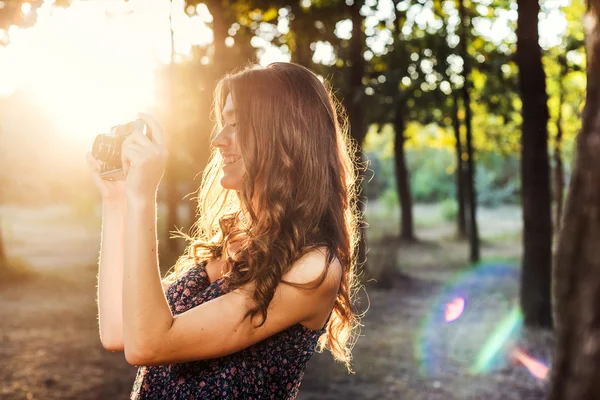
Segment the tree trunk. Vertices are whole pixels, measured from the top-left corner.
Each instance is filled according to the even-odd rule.
[[[167,164],[164,176],[166,191],[166,204],[167,210],[166,221],[166,228],[163,239],[167,245],[165,250],[172,254],[177,253],[179,250],[178,241],[170,238],[170,231],[175,230],[178,225],[178,208],[181,198],[179,195],[178,185],[177,168],[176,162],[169,160]]]
[[[204,107],[200,107],[199,112],[204,114],[207,121],[211,121],[211,112],[214,101],[214,90],[218,81],[232,68],[233,59],[232,51],[240,52],[240,45],[242,54],[248,55],[250,52],[246,45],[250,42],[246,40],[240,44],[236,40],[236,45],[231,49],[225,45],[225,39],[227,39],[229,26],[225,18],[225,8],[221,0],[211,0],[205,3],[213,17],[212,29],[213,31],[213,55],[210,66],[206,68],[207,77],[204,79],[205,85],[205,89],[203,93],[207,98],[206,103],[203,102]],[[190,228],[197,222],[198,200],[194,199],[187,204],[187,214]],[[202,174],[199,174],[192,185],[196,185],[189,191],[194,193],[193,197],[197,197],[199,193],[197,191]],[[197,149],[200,154],[205,146],[211,146],[207,143],[196,141],[194,145],[203,148]]]
[[[174,157],[170,156],[165,170],[164,181],[166,188],[166,195],[165,197],[167,210],[166,223],[166,229],[164,233],[163,241],[166,245],[166,250],[170,256],[177,252],[178,242],[170,238],[170,231],[175,229],[178,223],[177,216],[177,209],[179,204],[177,170],[177,166]],[[175,75],[176,73],[174,61],[175,52],[174,45],[174,35],[172,21],[173,3],[171,0],[171,9],[169,18],[170,24],[170,36],[171,48],[170,63],[168,67],[169,77],[169,83],[168,93],[170,98],[169,105],[169,120],[171,129],[177,130],[177,125],[174,120],[175,116],[174,107],[176,103],[174,93],[176,82]]]
[[[1,269],[7,266],[7,257],[4,245],[4,239],[2,233],[3,231],[2,222],[0,219],[0,269]]]
[[[350,63],[349,80],[348,84],[349,88],[348,94],[344,100],[344,104],[348,114],[350,129],[350,134],[358,146],[357,152],[354,156],[361,164],[356,172],[363,185],[366,178],[366,171],[363,165],[366,160],[361,148],[366,134],[365,118],[363,109],[364,89],[362,81],[365,71],[365,61],[363,55],[365,44],[365,37],[363,25],[364,17],[360,14],[360,10],[364,3],[364,0],[355,0],[350,7],[351,20],[353,25],[352,36],[350,40],[349,59]],[[367,241],[367,227],[363,223],[360,228],[360,236],[358,252],[358,259],[359,273],[369,271],[368,264],[366,259]],[[361,188],[360,193],[352,201],[357,202],[362,216],[363,215],[366,199]]]
[[[229,61],[227,55],[227,48],[225,44],[225,39],[227,38],[229,26],[225,22],[224,18],[225,10],[221,0],[213,0],[207,3],[209,10],[213,17],[212,29],[213,31],[213,51],[212,66],[215,71],[227,71],[229,67]]]
[[[294,40],[294,47],[291,53],[291,61],[309,68],[312,61],[312,52],[310,46],[310,35],[305,34],[307,29],[308,29],[307,24],[313,24],[314,20],[301,9],[299,0],[295,0],[292,2],[291,9],[294,18],[290,22],[290,31],[292,32]]]
[[[477,208],[477,200],[475,182],[475,172],[474,153],[472,135],[472,114],[470,94],[470,58],[468,52],[467,33],[467,29],[470,25],[467,20],[464,0],[459,0],[460,32],[460,49],[463,60],[463,71],[464,83],[461,91],[465,110],[466,141],[467,159],[466,169],[465,192],[469,209],[469,230],[470,252],[470,262],[477,263],[480,259],[480,242],[479,238],[476,214]]]
[[[464,238],[467,236],[465,207],[464,178],[464,164],[462,156],[463,151],[460,130],[459,107],[458,103],[459,97],[457,92],[453,90],[452,97],[453,104],[452,111],[452,115],[453,127],[456,143],[455,147],[457,167],[456,172],[456,193],[458,210],[457,219],[457,232],[459,238]]]
[[[562,107],[564,103],[564,98],[565,94],[563,81],[566,74],[566,57],[560,56],[561,69],[559,79],[559,109],[556,123],[557,127],[557,133],[555,141],[554,154],[555,167],[554,176],[554,193],[556,209],[555,218],[555,231],[560,232],[561,225],[563,206],[564,180],[564,173],[562,159],[562,147],[563,131],[562,126],[563,120]]]
[[[582,130],[577,140],[575,163],[566,201],[562,226],[559,236],[554,260],[553,279],[553,299],[556,330],[556,344],[551,372],[550,400],[595,400],[600,398],[600,333],[598,323],[600,316],[600,186],[600,127],[597,122],[600,117],[600,28],[598,24],[600,17],[600,0],[590,0],[588,4],[587,37],[587,95],[583,116]]]
[[[545,74],[542,64],[538,35],[538,24],[539,2],[530,0],[518,0],[517,55],[516,59],[519,69],[523,122],[522,128],[521,155],[522,193],[524,227],[523,236],[523,258],[521,278],[521,305],[525,324],[529,326],[552,327],[550,295],[552,231],[550,181],[548,153],[548,134],[547,130],[548,114]]]
[[[406,111],[406,104],[405,99],[407,95],[400,88],[400,76],[393,84],[398,90],[395,104],[394,117],[393,121],[395,130],[394,147],[394,155],[396,187],[400,204],[401,217],[400,226],[400,238],[405,241],[415,241],[413,215],[413,205],[410,187],[410,176],[406,164],[405,147],[404,149],[406,123],[405,119]],[[402,12],[395,8],[395,15],[393,39],[394,52],[394,56],[390,65],[391,70],[400,70],[405,54],[405,49],[402,36],[402,29],[406,20],[406,13]]]
[[[394,124],[395,132],[394,146],[396,182],[399,201],[400,201],[401,215],[400,238],[405,241],[415,241],[413,218],[412,211],[412,198],[410,188],[410,177],[406,165],[406,161],[404,145],[405,141],[405,123],[404,118],[405,112],[405,108],[402,100],[398,100],[398,106],[396,107]]]

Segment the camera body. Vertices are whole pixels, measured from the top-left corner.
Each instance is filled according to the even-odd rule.
[[[142,119],[137,120],[123,124],[117,125],[112,127],[109,134],[101,134],[97,135],[94,141],[92,152],[93,157],[102,162],[100,170],[100,177],[107,180],[123,180],[125,177],[122,164],[121,153],[124,140],[129,136],[135,132],[140,132],[151,139],[151,133],[149,128]]]

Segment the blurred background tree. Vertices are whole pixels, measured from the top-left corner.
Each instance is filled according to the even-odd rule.
[[[579,237],[568,232],[591,232],[594,219],[582,220],[577,208],[591,199],[572,188],[575,139],[580,130],[593,140],[593,129],[581,129],[587,78],[583,23],[585,4],[576,1],[480,0],[243,0],[105,0],[5,0],[0,3],[0,208],[3,213],[0,229],[0,263],[26,253],[35,265],[38,248],[53,248],[49,236],[70,243],[47,227],[36,240],[24,228],[39,221],[26,220],[20,227],[12,215],[23,208],[28,216],[46,212],[57,220],[54,207],[67,207],[71,217],[96,234],[101,210],[83,158],[96,135],[144,110],[156,116],[167,132],[171,157],[159,193],[159,223],[161,267],[165,272],[185,248],[183,240],[169,239],[176,228],[188,232],[197,218],[197,189],[209,155],[216,122],[211,117],[215,84],[224,75],[252,62],[263,66],[276,61],[291,61],[308,67],[326,81],[347,112],[349,133],[359,150],[353,155],[360,163],[361,191],[353,200],[367,216],[358,253],[364,279],[386,289],[401,288],[401,295],[409,297],[431,282],[446,284],[457,271],[472,273],[496,260],[517,265],[518,293],[502,292],[521,312],[526,326],[551,328],[552,248],[558,246],[556,296],[566,296],[565,284],[587,275],[564,270],[583,262],[564,246]],[[561,340],[558,365],[567,361],[569,340]],[[567,326],[571,308],[559,309],[558,318]],[[576,174],[582,175],[588,164],[580,163]],[[507,287],[496,281],[499,293]]]
[[[582,118],[581,132],[577,139],[576,158],[556,248],[553,278],[554,310],[556,339],[549,399],[554,400],[580,399],[589,400],[600,397],[600,384],[597,378],[600,359],[600,349],[596,344],[598,340],[596,322],[600,316],[597,299],[600,286],[600,276],[598,272],[598,257],[600,192],[598,182],[600,175],[598,156],[600,152],[600,130],[597,124],[600,103],[600,1],[590,0],[587,4],[586,26],[587,70],[587,96]],[[582,61],[579,57],[573,58],[573,51],[579,48],[581,35],[576,35],[573,43],[563,45],[569,51],[555,61],[557,78],[558,106],[562,107],[565,97],[564,82],[566,74],[578,70],[572,63],[578,66]],[[560,155],[560,137],[562,126],[556,126],[558,151]],[[556,121],[561,124],[563,110],[559,110]]]
[[[583,7],[580,3],[544,4],[539,11],[540,32],[538,41],[537,8],[518,7],[517,1],[393,0],[304,0],[290,3],[279,0],[218,1],[83,2],[3,1],[0,10],[0,60],[6,67],[0,75],[3,103],[0,142],[6,156],[3,162],[20,172],[18,180],[4,168],[0,178],[3,184],[2,203],[40,204],[69,201],[82,214],[95,203],[82,159],[96,134],[143,107],[155,113],[169,134],[170,160],[160,193],[161,252],[168,266],[183,251],[183,241],[167,239],[175,228],[190,229],[197,216],[194,196],[208,155],[215,122],[210,118],[215,82],[225,74],[250,62],[293,61],[308,67],[327,80],[347,111],[351,137],[361,147],[355,156],[364,166],[357,171],[362,178],[362,193],[354,199],[365,212],[368,202],[399,214],[395,243],[418,243],[420,222],[414,216],[415,205],[439,204],[444,219],[456,222],[456,241],[467,240],[469,251],[463,262],[479,263],[485,243],[480,240],[478,210],[523,204],[523,284],[532,300],[521,299],[527,322],[548,326],[552,219],[556,228],[560,227],[563,197],[571,172],[573,141],[578,129],[585,84],[581,21]],[[82,16],[103,10],[105,21],[116,33],[124,20],[144,34],[122,45],[119,56],[92,59],[103,66],[89,72],[76,54],[92,48],[96,54],[109,54],[105,48],[113,40],[109,30],[95,37],[91,32],[98,19],[89,19],[90,31],[82,30],[80,43],[45,33],[69,52],[28,50],[45,46],[40,38],[54,19],[67,18],[78,9]],[[367,237],[365,224],[360,251],[360,262],[366,261]],[[23,143],[31,143],[36,162],[22,155]],[[526,118],[529,103],[544,109]],[[553,173],[553,196],[550,192],[550,168]],[[517,50],[517,42],[534,50]],[[527,27],[517,30],[519,17]],[[23,110],[36,118],[22,118]],[[32,67],[51,61],[44,69]],[[122,65],[106,75],[111,65]],[[547,158],[550,145],[554,156]]]

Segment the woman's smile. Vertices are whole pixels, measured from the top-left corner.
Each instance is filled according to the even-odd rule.
[[[242,157],[240,157],[235,160],[235,161],[227,163],[228,162],[224,162],[223,168],[225,169],[226,168],[234,165],[238,163],[241,158]]]

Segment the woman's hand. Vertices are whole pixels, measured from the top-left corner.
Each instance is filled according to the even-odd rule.
[[[90,151],[86,155],[88,166],[94,182],[99,190],[104,203],[125,203],[125,181],[111,181],[100,178],[100,168],[101,162],[93,157]]]
[[[164,134],[160,126],[153,117],[141,113],[137,116],[144,121],[152,133],[152,140],[140,132],[135,132],[124,140],[121,154],[123,167],[125,175],[125,194],[127,199],[136,201],[139,200],[148,200],[155,201],[157,189],[164,172],[168,155]]]

